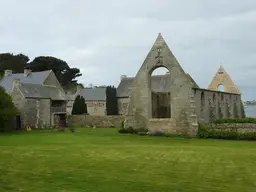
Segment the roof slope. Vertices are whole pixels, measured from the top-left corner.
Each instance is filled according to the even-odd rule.
[[[24,76],[24,73],[20,73],[8,75],[9,76],[4,76],[0,83],[0,87],[1,85],[5,90],[6,92],[10,92],[12,90],[13,82],[14,79],[20,79],[21,83],[38,84],[43,84],[46,79],[49,75],[51,71],[52,70],[48,70],[48,71],[35,72],[31,72],[28,76]]]
[[[21,83],[19,86],[19,88],[24,96],[24,97],[29,98],[48,98],[54,100],[66,100],[66,96],[64,92],[59,88],[51,86],[40,85],[38,84],[33,84]]]
[[[86,88],[79,90],[76,94],[76,96],[80,95],[84,97],[85,101],[105,101],[106,99],[106,88],[104,87],[101,87],[97,88]]]
[[[151,76],[152,91],[157,92],[169,92],[169,87],[171,86],[171,82],[172,83],[170,78],[171,78],[169,74],[164,74],[166,75],[159,75]],[[130,92],[129,87],[130,87],[132,82],[134,79],[134,77],[129,77],[127,78],[123,78],[120,83],[117,89],[117,97],[128,97],[130,96]],[[189,74],[186,74],[187,78],[193,83],[194,87],[198,88],[198,86]]]

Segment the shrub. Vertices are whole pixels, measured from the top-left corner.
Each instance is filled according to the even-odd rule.
[[[58,129],[57,127],[57,131],[60,132],[65,132],[65,129],[63,127],[59,127]]]
[[[70,132],[74,133],[75,132],[75,128],[74,127],[70,127],[69,130]]]
[[[148,135],[147,132],[138,132],[137,134],[140,136],[144,136]]]
[[[236,140],[256,140],[256,131],[244,132],[240,132],[236,129],[215,129],[209,124],[204,124],[200,123],[199,126],[198,133],[198,137],[201,138],[210,138],[217,139]]]
[[[124,128],[124,121],[122,121],[121,124],[121,128]]]
[[[117,131],[120,133],[134,134],[138,134],[140,131],[140,134],[144,133],[147,134],[147,130],[143,128],[135,129],[133,127],[130,127],[126,128],[121,128]]]
[[[12,99],[10,95],[6,93],[4,89],[1,86],[0,88],[0,132],[11,131],[14,125],[14,120],[16,115],[18,115],[18,112],[12,101]]]
[[[121,128],[117,131],[122,134],[127,133],[126,129],[122,128]]]
[[[225,123],[251,123],[256,124],[256,118],[222,118],[224,119],[218,119],[211,122],[218,124]]]
[[[151,134],[153,136],[164,136],[165,134],[161,131],[152,131]]]
[[[132,127],[129,127],[126,129],[127,133],[133,134],[137,134],[139,132],[137,130]]]

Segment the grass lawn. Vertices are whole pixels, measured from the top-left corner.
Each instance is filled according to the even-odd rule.
[[[7,134],[0,135],[0,192],[16,192],[20,191],[31,192],[97,192],[101,191],[108,192],[140,192],[144,191],[157,192],[214,192],[256,192],[256,142],[212,140],[183,139],[160,137],[142,137],[134,135],[122,135],[118,134],[116,129],[87,129],[79,129],[77,133],[73,134],[70,132],[61,133],[55,132],[38,132]]]

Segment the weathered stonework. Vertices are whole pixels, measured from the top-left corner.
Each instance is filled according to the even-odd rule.
[[[105,116],[106,114],[106,101],[86,101],[87,109],[88,114],[94,116]]]
[[[66,105],[65,94],[53,72],[46,71],[44,74],[46,79],[45,81],[47,85],[41,84],[34,84],[34,82],[24,83],[19,79],[13,79],[12,86],[9,93],[11,96],[16,107],[18,108],[20,117],[20,124],[19,128],[23,129],[29,126],[32,128],[43,128],[50,127],[55,125],[54,116],[65,115],[66,113]],[[36,74],[33,74],[30,70],[26,69],[24,71],[24,80],[27,81],[25,78],[32,78],[36,79]],[[9,76],[13,74],[8,73]]]
[[[125,114],[127,110],[128,105],[130,100],[129,98],[118,98],[117,103],[118,101],[118,114],[121,115],[125,115]]]
[[[130,127],[139,128],[143,127],[151,130],[155,129],[155,125],[157,121],[159,128],[164,126],[165,132],[170,132],[177,133],[182,132],[185,134],[194,135],[198,127],[191,116],[195,117],[196,115],[193,111],[195,106],[190,104],[195,102],[189,96],[191,92],[193,87],[193,83],[187,78],[186,74],[172,53],[160,33],[156,41],[145,60],[132,83],[131,88],[131,96],[130,101],[128,105],[126,117],[125,122],[125,127]],[[152,94],[150,77],[152,73],[155,69],[160,67],[164,67],[168,69],[170,73],[170,80],[172,83],[169,88],[169,92],[171,93],[170,101],[171,105],[171,118],[172,119],[162,121],[158,119],[152,121],[152,105],[151,94]],[[167,125],[166,121],[168,121]]]
[[[121,125],[124,120],[125,117],[123,116],[100,116],[82,115],[70,115],[72,116],[68,116],[68,126],[83,127],[88,126],[92,127],[95,126],[101,128],[113,127],[117,128],[121,128]]]
[[[239,94],[228,93],[222,92],[203,89],[198,88],[194,88],[195,99],[196,103],[196,112],[198,119],[198,121],[208,122],[211,120],[222,118],[231,118],[235,117],[233,106],[236,105],[237,107],[237,117],[242,117],[242,113],[240,109],[242,108],[241,95]]]
[[[212,120],[220,118],[227,118],[242,117],[242,105],[240,93],[229,76],[221,66],[211,86],[218,84],[214,89],[200,89],[192,78],[192,77],[185,73],[168,47],[160,33],[158,38],[148,54],[144,62],[135,77],[133,78],[122,76],[118,91],[118,102],[119,114],[121,115],[125,114],[125,127],[142,128],[146,128],[152,131],[158,130],[174,134],[183,133],[194,137],[197,133],[198,127],[198,121],[209,122]],[[169,70],[168,79],[161,75],[161,80],[165,81],[164,88],[164,93],[170,93],[171,118],[157,118],[152,118],[152,93],[153,91],[151,85],[152,79],[156,78],[151,77],[152,72],[159,67],[164,67]],[[221,83],[225,83],[228,92],[221,92],[215,89],[219,84],[217,82]],[[154,86],[157,82],[161,88],[160,81],[154,81]],[[154,89],[157,89],[156,85]]]
[[[24,116],[24,127],[29,126],[33,128],[38,128],[49,127],[52,125],[51,120],[51,103],[50,99],[26,99],[26,100],[23,112]]]
[[[210,90],[218,91],[219,86],[222,85],[224,86],[224,91],[227,92],[232,93],[239,94],[241,93],[239,89],[232,80],[230,76],[228,74],[221,65],[217,72],[212,81],[208,87],[209,91]]]

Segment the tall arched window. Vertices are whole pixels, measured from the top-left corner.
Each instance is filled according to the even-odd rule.
[[[170,92],[169,88],[170,88],[170,76],[169,70],[164,67],[159,67],[155,69],[154,69],[151,74],[149,78],[151,78],[149,82],[151,87],[152,111],[152,118],[170,118],[171,116],[171,103]]]
[[[225,88],[223,84],[220,84],[218,87],[218,91],[224,92],[225,90]]]

